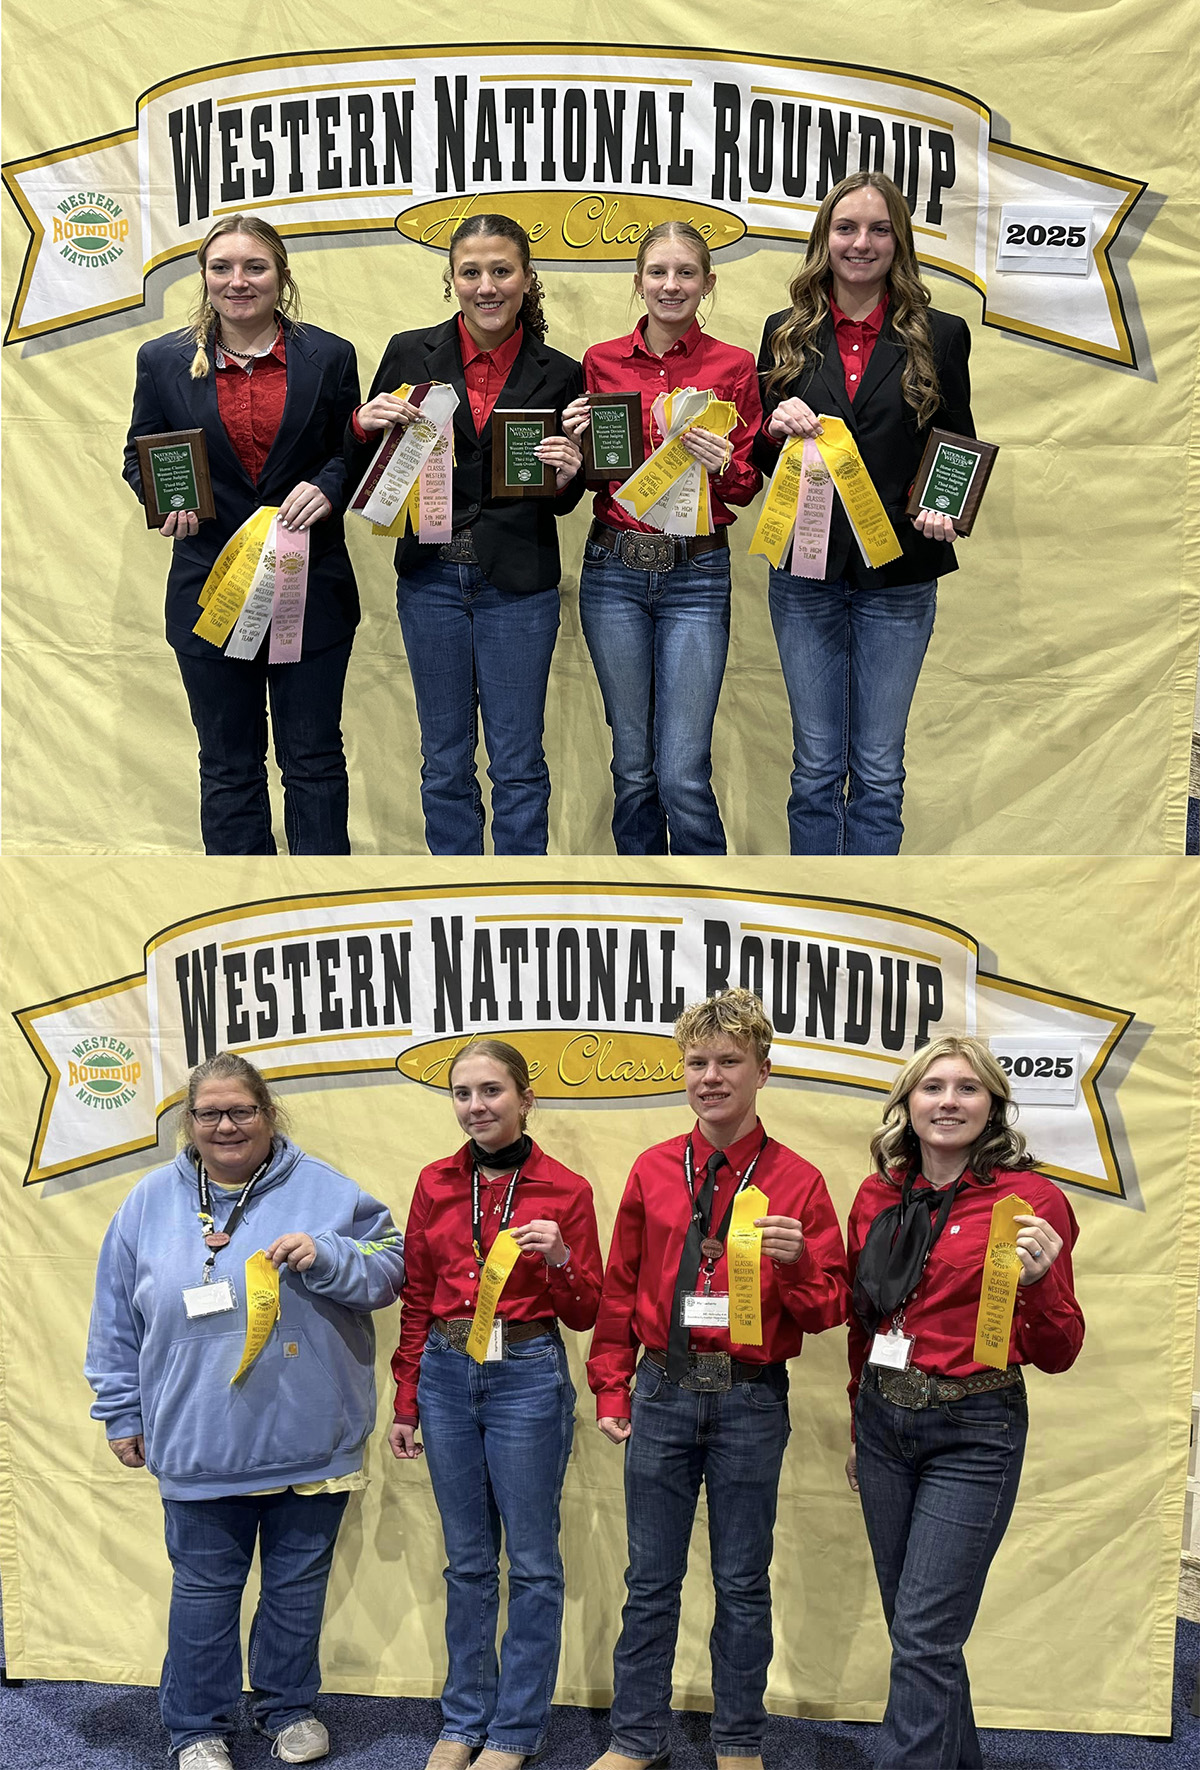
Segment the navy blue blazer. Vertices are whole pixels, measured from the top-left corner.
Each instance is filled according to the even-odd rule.
[[[573,510],[587,490],[582,469],[555,497],[497,499],[491,496],[491,423],[485,425],[482,437],[476,434],[463,372],[457,316],[430,328],[395,335],[389,342],[368,397],[427,380],[451,384],[460,398],[454,419],[455,441],[452,530],[472,529],[478,561],[488,581],[508,592],[525,592],[556,587],[561,575],[556,516]],[[563,409],[585,390],[580,364],[548,347],[525,327],[521,347],[497,401],[497,408],[554,408],[560,432]],[[363,445],[348,427],[346,435],[346,457],[350,475],[349,496],[357,488],[381,439],[376,433]],[[398,542],[394,556],[398,576],[415,571],[431,554],[411,533]]]
[[[968,366],[971,335],[964,319],[930,308],[927,312],[941,392],[941,407],[923,427],[900,390],[905,351],[888,314],[853,402],[848,398],[832,318],[828,316],[816,339],[821,357],[808,360],[799,378],[767,395],[764,383],[774,364],[769,340],[791,310],[774,313],[766,322],[758,360],[765,424],[754,445],[754,458],[766,476],[774,471],[780,446],[764,432],[767,418],[785,398],[799,397],[814,410],[842,418],[855,437],[864,462],[903,550],[903,557],[875,570],[864,563],[840,499],[834,498],[826,572],[829,579],[845,577],[863,587],[895,587],[931,580],[958,569],[953,546],[921,536],[904,510],[932,427],[974,437]]]
[[[316,485],[332,501],[333,513],[310,529],[310,570],[303,638],[304,655],[318,652],[350,637],[360,617],[357,586],[345,542],[342,513],[347,497],[341,440],[350,415],[360,400],[355,350],[346,340],[307,324],[297,327],[284,320],[287,379],[286,401],[280,426],[256,486],[239,459],[220,418],[210,344],[210,374],[193,381],[189,372],[196,345],[188,333],[174,333],[143,345],[138,352],[133,412],[125,449],[123,475],[140,499],[142,490],[135,438],[142,435],[200,427],[205,433],[217,517],[201,524],[195,538],[174,541],[166,595],[166,636],[175,650],[212,658],[215,648],[191,631],[200,615],[199,593],[222,547],[259,505],[278,505],[303,480]]]

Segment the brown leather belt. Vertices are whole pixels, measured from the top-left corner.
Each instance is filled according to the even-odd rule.
[[[698,535],[693,537],[649,534],[631,530],[617,530],[593,520],[588,540],[603,547],[630,569],[652,572],[667,572],[687,560],[713,551],[728,550],[728,535],[725,527],[718,528],[712,535]]]
[[[752,1382],[760,1380],[769,1372],[783,1367],[778,1365],[751,1363],[737,1360],[722,1352],[703,1353],[688,1352],[688,1373],[679,1383],[680,1387],[698,1392],[724,1392],[729,1390],[734,1382]],[[665,1372],[667,1368],[667,1354],[665,1350],[645,1348],[643,1353],[644,1359]]]
[[[508,1344],[517,1344],[540,1336],[557,1334],[557,1322],[556,1318],[541,1318],[529,1321],[507,1321],[506,1338]],[[472,1318],[455,1318],[449,1319],[433,1318],[432,1326],[454,1350],[464,1353],[472,1325]]]
[[[978,1373],[962,1378],[945,1378],[911,1367],[902,1371],[868,1364],[863,1367],[861,1380],[869,1387],[873,1387],[891,1404],[911,1409],[919,1409],[959,1400],[969,1395],[985,1393],[1016,1386],[1024,1390],[1023,1368],[1016,1364],[1005,1369]]]

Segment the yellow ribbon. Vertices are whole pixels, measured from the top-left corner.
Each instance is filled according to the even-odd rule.
[[[844,507],[870,565],[877,568],[902,556],[902,549],[861,457],[856,441],[846,424],[839,418],[820,415],[823,433],[813,439],[831,475]]]
[[[801,480],[804,437],[792,436],[783,445],[749,548],[749,554],[765,555],[773,567],[779,568],[796,523]]]
[[[973,1354],[976,1362],[1000,1369],[1007,1369],[1012,1319],[1018,1283],[1023,1269],[1015,1247],[1017,1231],[1015,1215],[1031,1213],[1031,1205],[1013,1193],[998,1201],[993,1208],[985,1259]]]
[[[478,1363],[484,1363],[500,1295],[521,1251],[509,1231],[505,1228],[497,1234],[484,1264],[476,1307],[466,1345],[467,1353]]]
[[[245,1264],[247,1307],[247,1323],[245,1344],[241,1361],[231,1381],[231,1385],[237,1382],[252,1365],[262,1350],[280,1314],[279,1293],[279,1271],[264,1251],[260,1250],[248,1258]]]
[[[750,1185],[735,1197],[726,1247],[728,1277],[730,1290],[730,1339],[736,1345],[762,1346],[761,1298],[761,1255],[762,1229],[755,1227],[755,1221],[768,1213],[769,1200],[756,1186]]]
[[[617,500],[624,507],[632,506],[631,514],[640,522],[645,515],[696,462],[696,458],[687,450],[681,435],[660,445],[642,466],[621,485]],[[687,429],[702,429],[720,438],[726,438],[740,420],[733,402],[717,400],[710,392],[708,403],[690,423]],[[697,533],[710,533],[707,510],[708,475],[702,469]],[[674,389],[664,401],[663,414],[668,432],[672,426],[676,397],[698,391],[691,389]]]
[[[192,630],[199,636],[218,646],[222,645],[236,623],[246,601],[273,520],[279,508],[263,506],[256,510],[229,541],[213,566],[198,597],[204,611]]]

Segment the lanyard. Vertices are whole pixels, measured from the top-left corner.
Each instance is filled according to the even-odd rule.
[[[483,1222],[481,1188],[481,1172],[478,1163],[472,1163],[472,1209],[473,1249],[477,1263],[482,1266],[484,1258],[482,1247]],[[521,1176],[521,1166],[517,1165],[505,1194],[497,1233],[507,1228],[513,1215],[515,1191]]]
[[[716,1261],[720,1256],[736,1196],[749,1185],[761,1157],[768,1145],[769,1139],[764,1130],[761,1144],[745,1171],[727,1207],[721,1223],[715,1234],[711,1234],[711,1213],[708,1227],[702,1223],[697,1212],[694,1155],[690,1135],[685,1145],[684,1156],[685,1181],[693,1207],[693,1220],[704,1238],[702,1249],[706,1262],[706,1276],[710,1279]]]
[[[274,1151],[272,1147],[272,1152],[247,1181],[238,1195],[222,1231],[216,1231],[212,1211],[212,1194],[210,1181],[202,1162],[197,1162],[197,1184],[199,1199],[199,1218],[205,1243],[210,1250],[203,1269],[202,1283],[211,1283],[212,1271],[216,1256],[220,1249],[228,1244],[244,1216],[252,1190],[269,1167]]]

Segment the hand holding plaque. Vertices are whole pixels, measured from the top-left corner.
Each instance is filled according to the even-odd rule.
[[[174,432],[152,434],[135,439],[148,528],[161,528],[172,514],[194,512],[200,521],[214,519],[215,511],[204,430],[198,428]]]
[[[584,455],[586,483],[593,485],[623,480],[645,461],[644,435],[640,392],[591,393],[586,396],[590,410],[590,424],[581,437]]]
[[[495,409],[491,421],[492,462],[491,495],[497,499],[536,496],[554,496],[557,490],[556,470],[551,463],[542,461],[536,453],[538,446],[557,433],[557,413],[552,409]]]
[[[906,515],[913,517],[926,510],[943,514],[951,521],[958,535],[969,535],[998,451],[998,445],[935,428],[930,434],[906,509]]]

